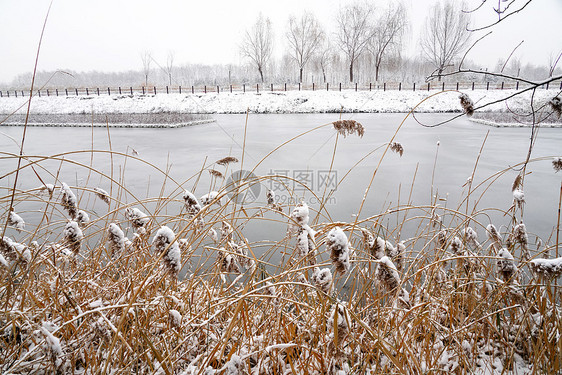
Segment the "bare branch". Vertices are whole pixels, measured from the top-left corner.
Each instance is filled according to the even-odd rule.
[[[491,27],[503,21],[507,18],[522,11],[525,7],[533,1],[534,0],[528,0],[525,4],[518,9],[513,11],[512,12],[507,14],[502,18],[501,19],[501,14],[503,14],[513,3],[513,1],[510,3],[508,5],[503,11],[499,12],[497,11],[500,16],[500,18],[495,22],[482,27],[477,28],[473,29],[469,29],[471,32],[483,30]]]
[[[521,46],[524,41],[523,39],[512,51],[505,62],[500,72],[501,73],[503,73],[504,70],[507,65],[508,62],[512,56],[514,54],[515,50]]]

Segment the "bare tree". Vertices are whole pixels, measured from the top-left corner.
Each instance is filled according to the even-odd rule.
[[[148,79],[150,71],[150,66],[152,61],[152,57],[151,52],[147,51],[145,51],[141,53],[141,58],[143,66],[143,71],[145,78],[145,86],[149,85],[148,84]]]
[[[315,17],[312,13],[306,12],[297,20],[293,15],[289,19],[289,24],[286,36],[290,47],[292,51],[292,55],[299,69],[299,82],[303,82],[303,72],[305,67],[314,54],[320,44],[324,38],[324,33],[320,25]]]
[[[240,47],[242,55],[250,59],[256,66],[260,75],[261,81],[264,82],[264,70],[271,57],[273,49],[273,33],[270,18],[264,18],[262,14],[260,13],[255,23],[251,29],[246,31],[243,41]]]
[[[375,70],[375,80],[378,81],[380,69],[384,57],[391,53],[400,55],[402,44],[402,37],[406,28],[407,23],[406,18],[406,11],[402,3],[386,8],[377,20],[374,30],[374,34],[369,43],[367,48],[372,55],[374,60]]]
[[[336,17],[338,28],[336,43],[345,54],[349,63],[349,76],[350,82],[353,82],[354,73],[353,70],[354,65],[357,60],[365,50],[370,39],[372,38],[374,30],[372,26],[373,8],[367,4],[363,5],[357,4],[348,5],[340,9]]]
[[[173,51],[169,51],[168,54],[166,64],[166,72],[168,76],[169,82],[169,86],[173,85],[172,84],[172,76],[173,66],[175,54]]]
[[[438,2],[434,5],[425,21],[425,29],[421,41],[422,50],[425,56],[432,64],[435,68],[439,81],[443,72],[468,46],[470,34],[467,30],[469,22],[469,17],[468,13],[462,11],[465,2],[457,2],[447,1],[444,3]]]
[[[327,39],[324,39],[322,43],[318,47],[313,59],[314,65],[316,69],[321,71],[323,78],[323,82],[326,83],[327,81],[327,70],[331,63],[333,52],[332,48],[329,43]]]

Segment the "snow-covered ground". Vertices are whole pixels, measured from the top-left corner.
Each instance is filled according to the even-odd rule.
[[[417,112],[459,112],[461,108],[459,102],[459,93],[455,91],[442,92],[438,91],[349,91],[299,91],[248,93],[170,94],[145,95],[137,94],[133,95],[48,97],[34,97],[31,104],[31,113],[42,114],[101,113],[157,113],[162,112],[201,113],[244,113],[248,110],[253,113],[296,113],[359,112],[375,113],[380,112],[408,112],[415,107]],[[465,91],[473,101],[476,107],[505,98],[515,93],[511,90],[474,90]],[[0,101],[0,114],[21,113],[26,111],[28,97],[2,97]],[[529,110],[530,91],[508,100],[509,110],[514,111]],[[557,91],[538,90],[535,95],[535,108],[556,95]],[[486,107],[484,111],[507,111],[507,106],[503,101]]]

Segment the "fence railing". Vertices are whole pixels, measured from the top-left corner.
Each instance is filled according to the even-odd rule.
[[[188,94],[231,93],[235,92],[250,93],[294,91],[378,91],[407,91],[458,90],[518,90],[529,86],[518,82],[437,82],[409,83],[396,82],[368,83],[346,83],[332,84],[328,83],[296,84],[255,84],[221,85],[174,86],[108,87],[53,88],[34,90],[34,96],[89,96],[112,95],[146,95],[169,94]],[[10,97],[29,96],[29,91],[24,90],[9,89],[11,90],[0,90],[0,97]],[[562,82],[554,81],[541,86],[540,89],[551,89],[562,90]]]

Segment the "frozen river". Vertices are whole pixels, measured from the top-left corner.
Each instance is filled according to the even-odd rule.
[[[479,152],[483,148],[473,179],[472,189],[494,174],[524,161],[527,154],[531,130],[527,128],[493,128],[471,122],[464,118],[433,128],[422,127],[410,117],[398,131],[394,140],[401,143],[404,149],[403,157],[389,150],[381,161],[385,147],[397,130],[405,114],[344,114],[341,118],[357,120],[366,128],[362,139],[355,135],[338,137],[335,149],[336,133],[331,125],[319,128],[295,139],[263,160],[274,148],[291,139],[316,127],[340,119],[338,114],[264,114],[249,116],[245,135],[246,115],[214,115],[215,123],[172,129],[114,129],[62,128],[28,128],[23,152],[31,158],[74,152],[51,160],[40,162],[36,167],[23,169],[18,182],[18,189],[29,189],[42,185],[34,173],[39,174],[45,182],[60,185],[55,178],[77,187],[102,187],[125,204],[150,197],[169,196],[181,199],[180,188],[192,190],[198,197],[212,190],[219,190],[224,183],[221,179],[212,180],[209,172],[199,173],[204,166],[218,170],[227,175],[241,168],[254,171],[257,176],[276,175],[289,177],[263,181],[258,199],[247,206],[266,205],[265,189],[274,188],[278,200],[289,212],[295,201],[306,200],[314,211],[320,207],[314,194],[320,196],[338,186],[326,206],[327,213],[317,222],[336,221],[352,222],[375,170],[380,165],[359,218],[372,216],[399,205],[429,205],[432,201],[431,195],[437,196],[439,205],[456,210],[467,192],[467,179],[472,175]],[[553,172],[551,157],[529,163],[524,186],[526,203],[523,218],[529,232],[540,236],[546,244],[556,225],[559,193],[562,174]],[[502,215],[512,204],[511,186],[518,172],[518,167],[492,178],[474,192],[469,201],[468,213],[482,209],[497,208],[477,215],[476,219],[484,226],[492,221],[498,228],[509,225],[509,218]],[[15,141],[21,141],[22,127],[2,127],[0,137],[0,169],[3,175],[16,168],[17,160],[6,155],[20,152]],[[559,156],[562,151],[562,129],[540,129],[531,159]],[[250,224],[245,228],[247,236],[255,241],[285,235],[273,222],[257,228]],[[79,192],[83,205],[92,210],[92,216],[100,215],[103,208],[86,192]],[[20,201],[16,209],[28,223],[34,223],[33,208]],[[449,118],[451,114],[424,114],[417,117],[428,125]],[[241,160],[226,169],[212,163],[226,156],[233,156]],[[172,216],[182,208],[180,201],[175,206],[169,205],[159,214]],[[3,196],[13,182],[14,174],[0,179]],[[116,183],[110,185],[109,175],[126,187],[128,191],[119,191]],[[90,172],[85,166],[92,165],[106,176]],[[393,227],[404,218],[398,214],[395,223],[381,223]],[[476,224],[477,232],[483,240],[486,232]],[[135,153],[146,162],[124,157]],[[392,237],[404,239],[408,234],[394,232]],[[106,151],[110,149],[118,153],[111,157]],[[467,207],[464,203],[459,210],[466,213]],[[8,210],[4,203],[2,213]],[[83,152],[92,149],[100,152]]]

